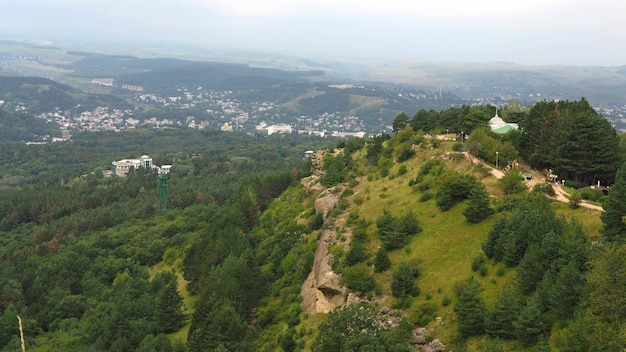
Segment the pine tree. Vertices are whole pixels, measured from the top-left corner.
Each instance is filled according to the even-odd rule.
[[[185,318],[185,316],[182,310],[184,302],[182,297],[177,289],[176,282],[172,281],[166,286],[163,289],[157,298],[156,316],[156,320],[158,332],[169,333],[177,331],[181,326]]]
[[[517,291],[517,287],[510,285],[506,285],[495,304],[493,309],[488,313],[485,322],[485,330],[489,336],[504,339],[511,339],[515,338],[515,332],[513,324],[522,308],[523,308],[523,302],[521,297]]]
[[[499,215],[495,220],[487,236],[486,241],[482,245],[483,251],[488,258],[493,258],[497,261],[501,261],[502,257],[502,252],[497,249],[497,245],[503,232],[506,231],[507,223],[508,223],[506,215]]]
[[[458,287],[456,292],[457,296],[457,302],[453,308],[457,316],[458,328],[457,332],[460,339],[466,339],[466,338],[484,333],[485,327],[485,316],[486,312],[485,303],[481,296],[482,287],[472,276]]]
[[[473,187],[470,195],[470,199],[467,208],[462,212],[468,222],[473,223],[478,223],[485,219],[494,213],[493,207],[491,208],[489,195],[486,190],[483,184],[479,182]]]
[[[376,255],[374,261],[374,270],[376,273],[380,273],[384,272],[390,268],[392,263],[390,259],[384,246],[381,246]]]
[[[555,281],[548,291],[550,306],[558,316],[562,318],[571,317],[582,298],[586,287],[585,275],[573,260],[564,267],[558,273]]]
[[[609,194],[606,200],[603,204],[604,212],[599,215],[604,225],[604,227],[600,231],[605,241],[623,243],[626,238],[626,222],[623,220],[626,215],[626,164],[625,162],[617,172],[615,179],[615,183],[611,186]]]
[[[251,350],[247,340],[247,335],[248,329],[247,324],[241,317],[228,300],[211,295],[204,295],[200,300],[194,313],[188,335],[187,344],[190,352],[211,351],[217,349],[221,344],[227,350],[233,351],[238,350]]]
[[[398,115],[395,118],[392,124],[392,132],[396,134],[400,132],[409,125],[410,121],[410,117],[403,112]]]
[[[398,267],[397,271],[393,273],[393,276],[391,285],[392,295],[398,298],[406,297],[410,295],[414,295],[416,291],[416,286],[414,282],[415,277],[413,271],[410,266],[406,263],[401,263]]]
[[[517,339],[521,342],[524,347],[529,347],[537,343],[542,336],[546,331],[546,322],[542,313],[536,301],[535,297],[532,297],[527,303],[527,305],[523,308],[514,324]]]

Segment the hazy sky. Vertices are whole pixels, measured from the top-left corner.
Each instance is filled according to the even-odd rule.
[[[314,59],[318,56],[394,58],[435,61],[482,62],[506,61],[524,64],[626,65],[626,0],[337,0],[35,0],[1,0],[0,5],[0,38],[52,40],[66,39],[98,42],[107,40],[123,43],[188,43],[299,54]]]

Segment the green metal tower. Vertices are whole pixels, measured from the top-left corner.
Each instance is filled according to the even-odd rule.
[[[158,203],[157,216],[162,216],[167,214],[168,210],[168,202],[167,187],[167,183],[168,175],[160,173],[157,177],[159,181],[159,188]]]

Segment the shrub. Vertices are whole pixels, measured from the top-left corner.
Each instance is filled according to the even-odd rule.
[[[474,187],[478,182],[475,177],[471,175],[458,173],[453,171],[448,173],[442,177],[442,182],[440,188],[435,197],[436,199],[436,204],[439,209],[443,211],[450,210],[453,206],[469,197]]]
[[[453,144],[452,149],[454,151],[455,151],[459,152],[463,150],[463,143],[457,142]]]
[[[419,290],[417,286],[414,281],[415,277],[413,271],[410,266],[406,263],[401,263],[398,267],[397,271],[393,273],[391,286],[392,294],[395,297],[400,298],[410,296],[415,296],[419,295]]]
[[[410,242],[410,237],[422,231],[421,225],[413,212],[409,211],[400,218],[394,217],[389,211],[385,209],[382,214],[378,217],[376,222],[378,235],[386,249],[391,250],[403,247]]]
[[[350,196],[354,194],[354,190],[351,188],[347,188],[341,193],[340,197],[343,198]]]
[[[600,190],[588,188],[581,189],[581,193],[582,199],[590,200],[595,202],[599,201],[603,198],[604,194]]]
[[[366,293],[371,291],[375,289],[377,285],[375,280],[370,274],[370,270],[368,266],[362,263],[351,267],[345,268],[342,274],[342,283],[347,286],[350,290],[357,291],[362,293]]]
[[[575,209],[579,207],[581,200],[582,202],[582,197],[581,192],[575,191],[573,191],[568,198],[569,198],[569,204],[570,208]]]
[[[432,174],[436,176],[441,174],[445,166],[441,161],[437,160],[427,160],[421,167],[419,171],[418,176],[422,176],[422,177],[428,174]]]
[[[479,271],[480,267],[484,265],[485,261],[485,258],[482,254],[474,258],[471,265],[472,271],[476,272]]]
[[[433,184],[428,182],[424,182],[420,184],[419,183],[419,187],[418,185],[417,188],[420,192],[424,192],[431,189],[433,186]]]
[[[362,243],[354,240],[348,252],[345,257],[345,266],[353,266],[359,263],[366,261],[369,257],[369,256],[365,247]]]
[[[478,273],[479,271],[480,276],[483,277],[487,276],[488,272],[488,269],[486,265],[484,264],[482,264],[479,268]]]
[[[324,224],[323,213],[321,212],[319,213],[317,213],[310,223],[309,226],[309,228],[313,231],[320,229],[323,225]]]
[[[419,326],[425,326],[436,317],[437,313],[438,307],[436,303],[426,303],[419,306],[416,312],[417,321],[416,321]]]
[[[419,199],[420,202],[425,202],[433,198],[434,196],[434,194],[430,192],[426,192],[422,194]]]
[[[397,161],[400,163],[410,159],[411,158],[415,155],[415,151],[408,145],[406,145],[399,151],[397,157]]]
[[[571,188],[578,189],[586,187],[586,185],[582,183],[575,181],[570,180],[566,180],[564,185]]]
[[[542,193],[552,197],[554,197],[556,194],[552,184],[547,183],[544,183],[540,184],[536,184],[533,188],[533,192]]]
[[[506,195],[516,194],[521,193],[528,189],[524,183],[524,177],[517,172],[512,170],[513,171],[506,172],[502,178],[498,182],[504,193]]]
[[[398,176],[399,176],[403,175],[407,173],[407,169],[406,165],[401,165],[398,170]]]

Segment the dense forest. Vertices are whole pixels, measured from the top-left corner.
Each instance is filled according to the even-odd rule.
[[[16,112],[11,112],[0,108],[0,141],[17,142],[23,142],[39,140],[46,136],[60,136],[60,131],[57,126],[46,123],[45,121],[28,114]]]
[[[3,165],[13,165],[4,169],[0,211],[2,290],[3,313],[0,343],[5,351],[20,348],[15,315],[21,315],[29,350],[83,350],[87,351],[172,350],[173,346],[186,344],[185,338],[168,340],[165,335],[189,327],[195,299],[187,297],[184,305],[180,291],[209,298],[204,292],[220,280],[233,280],[228,270],[249,275],[251,280],[224,282],[215,299],[234,299],[229,294],[258,293],[240,301],[236,311],[224,313],[241,315],[241,323],[249,320],[250,310],[266,292],[267,280],[259,276],[256,253],[264,235],[248,235],[271,200],[308,172],[310,167],[302,157],[303,151],[322,147],[328,140],[290,137],[264,138],[222,133],[203,134],[192,130],[136,131],[119,134],[107,133],[84,134],[75,141],[48,145],[7,144],[3,151]],[[158,183],[155,173],[140,169],[127,178],[104,177],[102,172],[113,160],[141,155],[149,151],[156,164],[173,164],[168,182],[169,214],[156,218]],[[249,284],[252,291],[242,290],[231,285]],[[193,323],[190,337],[197,335],[197,323]],[[211,256],[204,249],[207,245],[215,250]],[[205,300],[199,300],[197,309],[204,309]],[[184,275],[190,284],[179,285]],[[240,343],[250,344],[251,338]]]
[[[439,112],[422,110],[411,117],[400,113],[393,122],[394,135],[337,141],[297,135],[259,136],[185,129],[137,129],[124,132],[84,133],[67,142],[39,146],[5,142],[0,150],[0,232],[0,346],[7,351],[21,350],[19,315],[28,351],[365,351],[408,351],[426,344],[461,351],[550,351],[620,351],[625,344],[623,295],[626,281],[624,262],[626,170],[622,140],[584,100],[574,102],[538,103],[527,111],[503,110],[503,118],[520,124],[520,130],[499,136],[484,127],[493,114],[490,106],[453,108]],[[303,284],[319,264],[318,249],[326,248],[329,269],[340,277],[339,298],[327,312],[312,312],[303,303]],[[157,165],[172,164],[167,183],[169,212],[157,217],[159,181],[152,170],[137,169],[127,177],[104,177],[113,160],[149,154]],[[569,204],[556,201],[554,184],[534,179],[534,186],[521,174],[549,166],[568,180]],[[514,166],[499,179],[490,174],[497,154],[505,160],[528,160],[528,166]],[[319,212],[316,201],[324,197],[337,198],[334,206]],[[586,186],[597,181],[611,185],[608,196]],[[604,213],[579,206],[586,201],[604,206]],[[330,287],[314,287],[322,299],[334,293]],[[302,158],[305,150],[319,151],[313,159]],[[315,187],[303,186],[302,178],[318,183]]]

